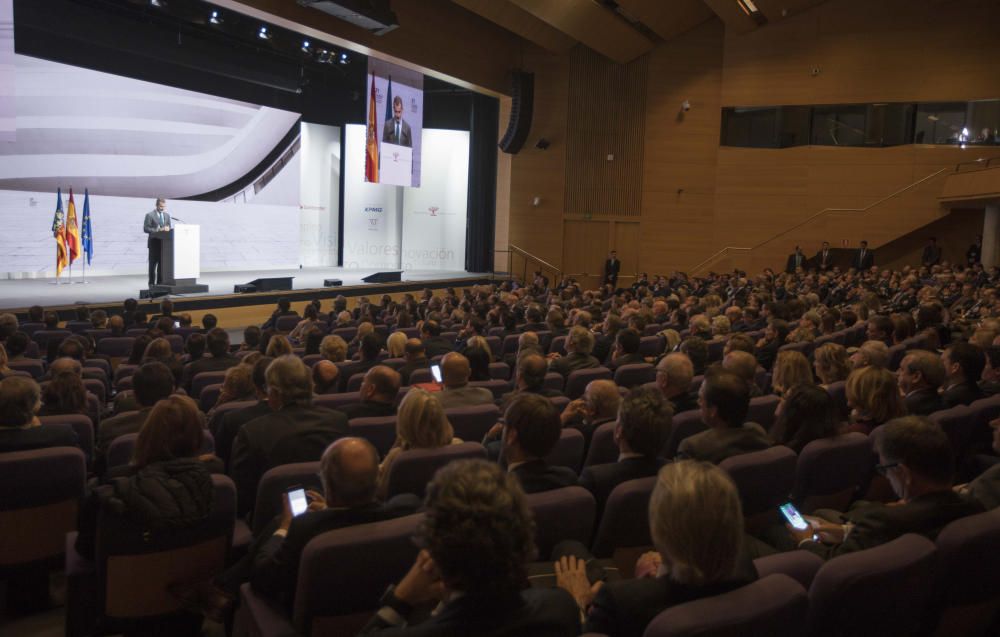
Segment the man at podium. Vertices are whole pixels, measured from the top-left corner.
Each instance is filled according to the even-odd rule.
[[[165,232],[171,229],[171,219],[165,210],[165,198],[157,198],[154,210],[145,215],[143,229],[148,236],[147,245],[148,249],[149,277],[149,286],[162,283],[161,259],[162,255],[162,240],[154,236],[154,233]]]

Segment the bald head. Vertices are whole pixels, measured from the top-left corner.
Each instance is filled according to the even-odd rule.
[[[339,369],[333,362],[324,359],[315,363],[312,369],[312,374],[314,386],[314,391],[318,394],[323,394],[336,390],[339,374]]]
[[[69,372],[74,374],[82,378],[82,364],[76,359],[66,357],[62,357],[55,360],[50,366],[51,377],[54,377],[60,373]]]
[[[615,383],[611,380],[596,380],[589,383],[586,387],[584,397],[593,414],[594,419],[614,418],[618,411],[621,400],[621,396]]]
[[[465,386],[468,382],[471,373],[471,369],[469,361],[465,356],[457,352],[450,352],[444,356],[441,362],[442,377],[445,387],[450,388],[459,388]]]
[[[544,385],[545,375],[547,371],[547,366],[546,359],[540,355],[536,354],[530,354],[521,358],[518,362],[517,376],[518,380],[518,388],[523,390],[526,389],[535,390],[539,389]]]
[[[363,402],[372,401],[370,402],[392,403],[398,393],[401,383],[400,374],[388,366],[382,365],[375,365],[365,375],[361,389],[361,397]]]
[[[669,354],[660,361],[657,366],[657,383],[664,395],[670,397],[689,391],[694,374],[693,364],[687,355],[679,352]]]
[[[362,506],[374,501],[379,460],[378,453],[371,443],[361,438],[353,437],[345,437],[336,441],[326,449],[321,459],[320,472],[328,505],[346,507]]]

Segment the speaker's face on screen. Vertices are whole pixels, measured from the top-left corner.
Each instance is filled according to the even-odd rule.
[[[394,118],[397,122],[401,120],[402,115],[403,111],[403,107],[401,103],[397,102],[393,104],[393,110]]]

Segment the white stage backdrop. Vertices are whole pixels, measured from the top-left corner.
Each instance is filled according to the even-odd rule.
[[[14,27],[13,0],[0,0],[0,142],[11,142],[15,140],[15,68]]]
[[[422,163],[424,167],[421,188],[403,188],[403,218],[402,269],[461,270],[465,268],[469,155],[469,131],[429,130],[424,130]]]
[[[374,268],[395,270],[400,268],[400,255],[402,187],[365,183],[364,161],[344,161],[344,245],[343,266],[349,268]],[[363,157],[366,143],[366,127],[362,125],[346,125],[345,130],[345,153],[348,158]]]

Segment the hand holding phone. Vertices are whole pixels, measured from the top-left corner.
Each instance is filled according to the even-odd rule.
[[[434,381],[438,383],[442,383],[442,375],[440,365],[436,363],[431,364],[430,368]]]
[[[798,531],[803,531],[810,528],[810,524],[806,521],[797,509],[791,502],[788,502],[779,506],[779,510],[791,526]]]
[[[287,495],[292,516],[297,517],[308,510],[308,500],[305,489],[298,487],[294,487],[287,491]]]

